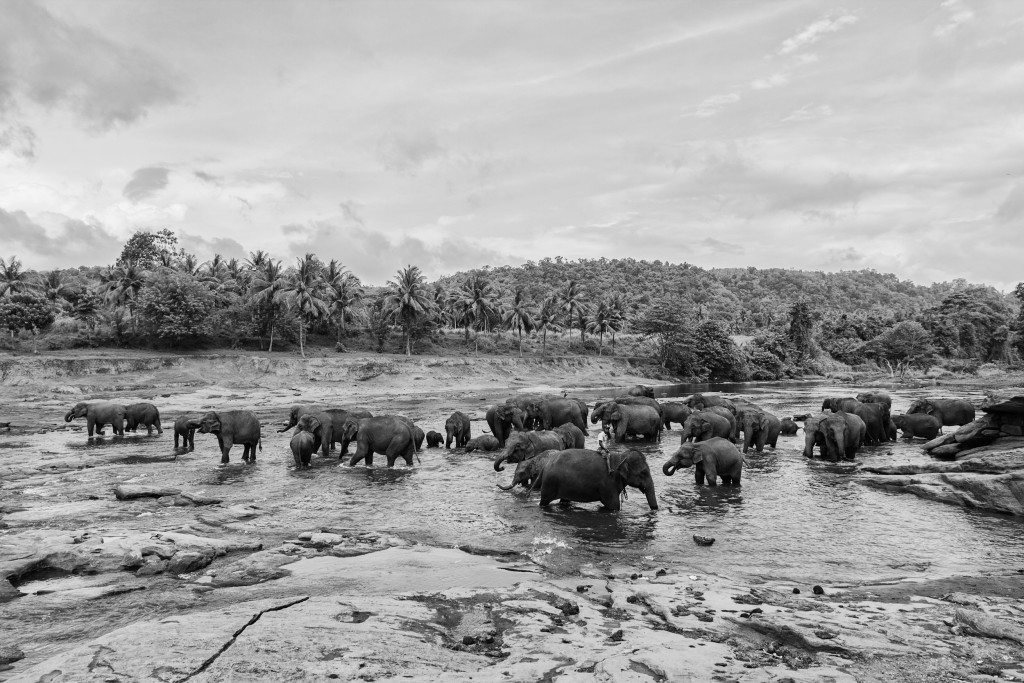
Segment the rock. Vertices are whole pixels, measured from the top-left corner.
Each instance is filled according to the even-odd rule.
[[[715,542],[715,538],[696,535],[693,535],[693,539],[696,544],[702,546],[710,546]]]
[[[823,588],[819,585],[814,585],[812,589],[813,593],[816,595],[824,595],[825,592]]]
[[[288,576],[291,572],[283,566],[296,561],[296,557],[283,554],[276,550],[258,552],[217,569],[212,578],[211,585],[217,588],[252,585]]]
[[[125,554],[121,564],[121,567],[128,570],[137,569],[145,563],[145,560],[141,552],[137,550],[132,550]]]
[[[10,645],[0,645],[0,666],[7,665],[20,660],[24,658],[25,656],[22,650],[16,646]]]
[[[345,536],[332,533],[311,533],[308,538],[301,538],[304,534],[300,535],[300,539],[312,546],[318,548],[324,548],[340,544],[348,540]]]
[[[955,442],[955,438],[953,434],[944,434],[946,435],[941,435],[921,445],[924,451],[929,452],[936,448]]]
[[[1001,426],[1001,433],[1006,435],[1013,436],[1020,436],[1024,435],[1024,430],[1021,426],[1005,424]]]
[[[792,593],[795,594],[800,594],[801,592],[799,588],[793,588]]]
[[[476,639],[475,636],[469,635],[464,635],[462,641],[463,645],[472,645],[476,643]]]
[[[929,454],[934,457],[943,458],[952,458],[956,456],[963,447],[961,444],[953,443],[940,446],[929,451]]]
[[[991,616],[979,611],[973,611],[958,609],[955,615],[955,624],[954,628],[965,634],[998,639],[1010,640],[1024,646],[1024,629],[1017,625]]]
[[[129,500],[149,497],[158,498],[166,496],[176,496],[181,493],[180,489],[168,487],[161,487],[126,484],[120,484],[114,487],[114,493],[118,500]]]
[[[964,606],[969,606],[980,610],[980,603],[976,597],[960,592],[952,592],[941,596],[941,599],[947,602]]]
[[[168,561],[160,559],[155,556],[149,556],[144,563],[136,572],[136,576],[149,576],[163,573],[167,567]]]
[[[193,550],[179,551],[169,560],[166,567],[166,572],[174,574],[181,574],[195,571],[204,567],[210,564],[217,554],[211,549],[205,552]]]
[[[580,613],[579,605],[575,601],[564,599],[560,599],[555,602],[555,607],[568,616],[576,615]]]
[[[981,409],[985,412],[991,414],[1024,415],[1024,396],[1017,395],[1013,396],[1004,396],[994,396],[987,398]]]
[[[200,506],[220,504],[223,499],[187,492],[183,492],[181,495],[182,498],[186,499],[195,505]]]
[[[621,642],[624,638],[624,633],[623,629],[618,629],[612,633],[609,639],[616,642]]]

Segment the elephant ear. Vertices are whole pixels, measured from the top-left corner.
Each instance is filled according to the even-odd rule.
[[[702,463],[704,458],[704,453],[702,448],[697,445],[693,446],[691,458],[694,464]]]
[[[628,451],[624,453],[608,453],[609,465],[609,471],[617,473],[625,477],[628,477],[630,466],[630,460],[634,451]]]
[[[316,432],[322,429],[322,424],[318,418],[314,417],[309,417],[308,422],[309,427],[312,432]]]

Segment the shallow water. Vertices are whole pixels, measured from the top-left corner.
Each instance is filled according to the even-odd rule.
[[[741,488],[695,486],[691,469],[665,478],[660,466],[678,445],[678,431],[667,431],[659,444],[634,444],[646,453],[655,478],[660,509],[651,512],[642,493],[631,489],[619,513],[603,513],[596,504],[540,509],[537,493],[499,491],[495,484],[509,482],[514,466],[496,474],[489,455],[425,448],[415,468],[349,467],[316,455],[311,471],[297,472],[290,467],[289,434],[277,434],[275,425],[265,424],[264,449],[255,465],[242,464],[240,446],[234,449],[230,466],[220,468],[215,439],[197,434],[195,452],[174,456],[170,430],[161,437],[100,438],[86,444],[84,432],[18,436],[19,454],[34,450],[43,463],[78,453],[85,462],[95,453],[117,456],[93,468],[24,483],[17,504],[28,509],[7,516],[11,525],[69,529],[115,522],[123,528],[158,529],[180,524],[183,510],[123,504],[117,507],[88,500],[84,488],[108,497],[109,486],[122,482],[175,486],[224,498],[225,505],[251,503],[273,511],[254,522],[271,544],[305,530],[334,527],[384,531],[414,541],[445,547],[468,545],[523,552],[553,573],[573,573],[588,564],[682,564],[694,570],[738,577],[767,577],[826,582],[871,580],[909,576],[933,576],[1017,567],[1024,556],[1022,522],[1010,517],[974,512],[905,495],[887,493],[856,484],[855,465],[806,460],[802,455],[803,435],[780,438],[778,450],[749,454]],[[849,389],[816,385],[729,385],[729,393],[743,393],[780,416],[814,412],[824,395],[848,395]],[[918,443],[899,442],[862,450],[856,463],[875,465],[927,461]],[[446,414],[417,420],[424,430],[441,428]],[[894,413],[906,408],[916,393],[895,396]],[[697,547],[691,538],[695,534],[717,538],[713,547]],[[587,447],[596,447],[596,429],[591,429]],[[473,422],[474,436],[485,423]],[[577,395],[596,400],[597,393]]]

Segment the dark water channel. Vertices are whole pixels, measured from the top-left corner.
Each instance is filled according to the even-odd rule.
[[[105,439],[86,445],[84,433],[57,433],[8,439],[23,449],[38,449],[41,459],[123,451],[124,456],[96,468],[61,476],[59,481],[21,491],[18,504],[29,508],[14,524],[69,529],[106,524],[153,530],[179,523],[188,510],[157,508],[144,515],[126,503],[122,509],[88,500],[66,500],[61,486],[102,488],[124,481],[175,486],[225,498],[225,504],[251,503],[272,511],[253,523],[271,542],[323,527],[358,528],[389,532],[410,540],[447,547],[465,544],[523,552],[554,573],[571,573],[588,564],[682,564],[698,571],[741,577],[766,577],[825,582],[955,574],[1024,566],[1023,524],[1015,518],[969,511],[903,494],[891,494],[856,484],[855,465],[808,461],[801,454],[803,435],[781,439],[777,451],[748,455],[741,489],[696,487],[690,470],[665,478],[660,466],[678,444],[678,432],[666,432],[660,444],[635,444],[646,453],[657,483],[660,510],[651,512],[640,492],[632,491],[618,514],[598,513],[596,504],[540,509],[536,493],[498,491],[495,484],[509,481],[513,467],[495,474],[489,456],[425,448],[421,464],[411,469],[351,468],[317,456],[312,471],[298,473],[291,469],[286,435],[265,426],[264,450],[255,466],[241,464],[239,447],[229,467],[219,468],[214,439],[197,434],[197,451],[172,460],[172,439],[169,429],[162,438]],[[825,394],[848,395],[849,389],[814,384],[728,386],[728,393],[742,393],[781,416],[813,411]],[[857,463],[875,465],[927,461],[919,443],[900,442],[863,450]],[[424,429],[442,429],[445,414],[416,418]],[[693,533],[718,539],[712,547],[697,547],[692,540]],[[905,410],[915,394],[897,395],[893,411]],[[587,446],[596,446],[596,430],[592,429]],[[597,392],[577,394],[595,400]],[[473,422],[474,435],[485,423]]]

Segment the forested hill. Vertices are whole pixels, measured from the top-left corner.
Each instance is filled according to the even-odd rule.
[[[574,279],[590,299],[597,299],[618,293],[623,297],[627,315],[661,300],[724,323],[731,332],[741,334],[779,325],[788,320],[789,310],[796,301],[803,299],[812,302],[819,313],[850,314],[894,320],[908,319],[939,303],[952,291],[969,287],[964,280],[924,286],[871,270],[833,272],[749,268],[705,269],[693,265],[630,259],[583,259],[572,261],[558,257],[516,266],[488,267],[443,277],[438,281],[450,288],[458,288],[470,273],[485,274],[498,291],[509,292],[522,285],[530,299],[539,302]]]

